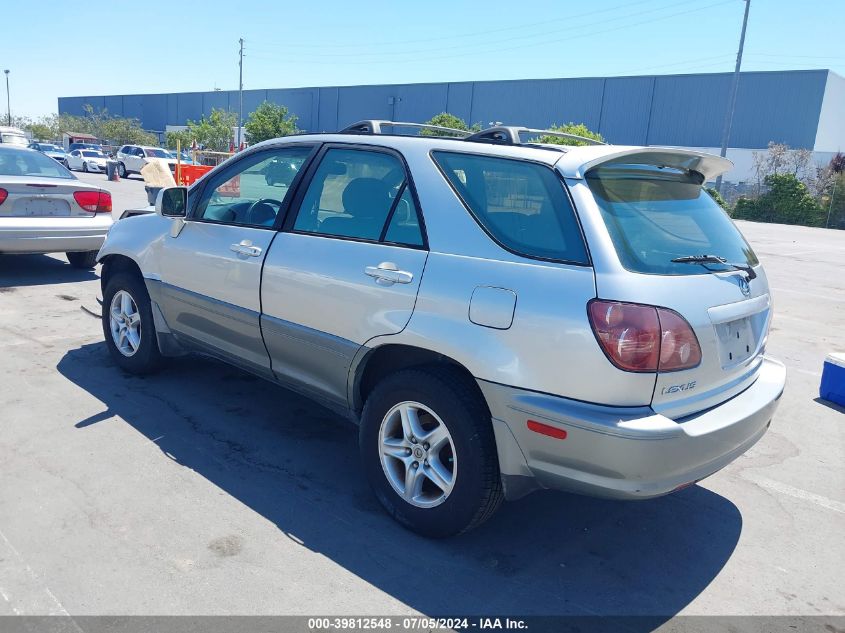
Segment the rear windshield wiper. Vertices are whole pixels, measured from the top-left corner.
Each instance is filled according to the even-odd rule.
[[[758,277],[751,266],[744,265],[728,262],[725,258],[714,255],[692,255],[675,258],[670,261],[673,263],[679,263],[700,264],[709,270],[713,270],[706,265],[709,264],[718,264],[729,267],[729,268],[746,273],[748,282]]]

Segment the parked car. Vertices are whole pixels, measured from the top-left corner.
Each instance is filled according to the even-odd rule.
[[[51,158],[61,163],[67,167],[67,155],[62,147],[54,144],[41,142],[34,142],[29,144],[30,148],[40,151]]]
[[[17,128],[6,126],[0,126],[0,143],[28,147],[29,141],[26,137],[24,132]]]
[[[110,192],[80,181],[60,163],[33,149],[0,145],[0,254],[65,252],[71,265],[78,268],[92,268],[95,264],[96,256],[112,223],[112,202]]]
[[[92,143],[84,143],[80,142],[78,143],[71,143],[68,148],[67,153],[76,150],[88,149],[98,151],[103,151],[101,145]]]
[[[87,149],[75,149],[68,154],[67,161],[68,168],[72,170],[80,170],[84,172],[106,172],[106,162],[109,158],[102,152],[97,150]]]
[[[341,133],[289,137],[260,143],[235,156],[190,187],[164,189],[154,213],[118,221],[101,250],[104,337],[118,367],[139,374],[155,371],[166,357],[194,351],[213,356],[312,397],[357,422],[363,467],[380,502],[398,522],[424,535],[440,537],[468,530],[490,517],[504,498],[513,499],[541,487],[621,499],[653,498],[684,488],[720,470],[759,440],[769,426],[785,384],[785,366],[764,354],[773,309],[766,275],[750,245],[701,185],[731,167],[728,160],[693,150],[649,147],[540,145],[522,137],[550,132],[501,127],[458,138],[386,135],[384,122],[364,122]],[[286,182],[266,182],[267,166],[287,164]]]
[[[178,158],[179,162],[186,165],[193,165],[194,162],[189,152],[183,151],[179,154],[174,150],[168,150],[168,154],[175,162]]]
[[[117,151],[116,158],[119,162],[118,169],[119,177],[124,178],[131,173],[140,173],[141,169],[152,159],[156,159],[163,160],[170,166],[171,170],[175,169],[176,160],[171,155],[168,151],[162,148],[130,145],[124,145]]]

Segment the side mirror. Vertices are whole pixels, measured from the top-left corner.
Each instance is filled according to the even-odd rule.
[[[164,217],[185,218],[187,213],[187,187],[166,187],[157,193],[155,208],[156,213]]]

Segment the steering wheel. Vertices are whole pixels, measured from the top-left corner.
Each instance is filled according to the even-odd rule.
[[[267,198],[261,198],[252,203],[247,209],[245,213],[245,219],[248,224],[264,224],[264,222],[255,222],[252,217],[256,207],[261,204],[269,204],[277,206],[276,213],[276,217],[277,217],[282,208],[282,202],[275,199]]]

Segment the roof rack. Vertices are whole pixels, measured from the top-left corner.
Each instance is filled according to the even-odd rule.
[[[559,131],[538,129],[514,126],[495,126],[470,135],[464,139],[469,141],[488,142],[498,143],[510,145],[516,145],[525,144],[522,140],[521,136],[525,134],[533,134],[545,136],[551,136],[581,141],[591,145],[606,145],[607,143],[590,138]]]
[[[531,134],[542,136],[551,136],[581,141],[590,145],[607,145],[607,143],[590,138],[559,131],[529,128],[516,126],[496,126],[474,133],[464,130],[442,126],[408,122],[397,122],[385,120],[362,120],[342,129],[339,133],[358,134],[387,134],[382,128],[391,127],[404,127],[450,133],[461,139],[468,141],[493,143],[511,145],[521,145],[531,142],[522,140],[522,135]]]
[[[451,133],[461,137],[466,137],[470,135],[469,131],[441,126],[409,122],[397,122],[385,120],[362,120],[346,127],[339,131],[342,133],[384,134],[383,127],[408,127],[417,129],[428,130]]]

